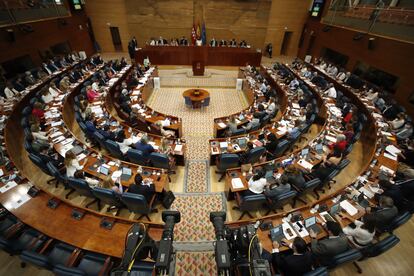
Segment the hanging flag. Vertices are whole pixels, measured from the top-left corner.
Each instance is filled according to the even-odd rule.
[[[192,46],[193,45],[195,45],[196,41],[196,29],[194,23],[193,25],[191,35]]]
[[[201,37],[202,41],[202,44],[205,45],[207,44],[206,31],[205,22],[203,22],[202,29]]]
[[[198,22],[196,32],[196,36],[197,40],[199,40],[201,36],[201,32],[200,25]]]

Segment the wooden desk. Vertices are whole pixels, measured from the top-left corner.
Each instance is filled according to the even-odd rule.
[[[207,98],[211,96],[210,95],[208,91],[203,89],[188,89],[183,92],[183,96],[184,98],[187,97],[191,100],[193,108],[199,108],[202,106],[202,102]]]
[[[147,45],[143,48],[135,52],[135,61],[142,64],[144,59],[148,56],[151,63],[158,65],[192,65],[194,61],[204,62],[204,65],[209,66],[244,66],[248,63],[254,66],[260,66],[262,54],[253,49],[247,48],[220,47],[198,46],[151,46]]]

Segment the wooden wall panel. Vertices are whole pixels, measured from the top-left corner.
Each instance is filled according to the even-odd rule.
[[[87,18],[84,12],[76,12],[70,17],[65,18],[67,25],[61,26],[56,19],[38,22],[34,23],[30,23],[34,30],[32,33],[25,33],[21,31],[16,27],[8,27],[0,29],[0,62],[12,59],[19,56],[30,55],[34,63],[38,66],[41,62],[41,58],[38,51],[47,49],[51,46],[60,43],[68,41],[70,43],[72,50],[81,51],[81,50],[85,51],[89,56],[94,52],[93,45],[88,33]],[[13,29],[15,34],[16,42],[10,42],[5,29]]]
[[[305,56],[311,34],[311,31],[316,36],[313,48],[311,54],[319,57],[323,48],[330,48],[350,57],[346,66],[348,70],[352,70],[358,61],[360,61],[399,77],[398,87],[395,94],[395,98],[406,107],[408,112],[414,116],[414,110],[413,105],[408,102],[408,99],[414,91],[413,64],[414,58],[414,44],[399,41],[391,39],[369,35],[365,35],[359,42],[352,39],[357,32],[347,29],[336,27],[331,27],[330,31],[326,32],[321,31],[324,26],[316,20],[308,19],[304,43],[298,54],[302,58]],[[368,49],[368,38],[375,37],[375,47],[372,51]]]
[[[86,11],[91,20],[95,35],[95,37],[103,52],[115,52],[110,32],[110,27],[119,27],[123,50],[127,52],[127,47],[130,36],[129,28],[126,15],[127,13],[124,0],[88,0],[86,3]]]

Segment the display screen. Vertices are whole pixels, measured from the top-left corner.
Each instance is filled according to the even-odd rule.
[[[314,17],[319,17],[322,11],[322,10],[325,0],[314,0],[311,9],[311,16]]]
[[[81,0],[71,0],[72,5],[73,9],[78,10],[82,10]]]

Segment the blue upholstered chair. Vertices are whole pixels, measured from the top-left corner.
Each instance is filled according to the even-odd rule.
[[[116,215],[118,214],[120,210],[123,205],[121,201],[119,196],[113,190],[99,187],[96,187],[92,189],[92,191],[93,195],[102,203],[108,205],[106,212],[108,212],[113,209],[117,209],[117,211]]]
[[[130,211],[142,215],[137,219],[139,220],[144,217],[145,217],[150,221],[151,221],[148,215],[153,211],[152,206],[155,199],[155,193],[148,204],[146,197],[145,199],[143,195],[126,192],[122,194],[121,199],[122,201],[128,209]]]
[[[109,272],[113,265],[110,257],[96,253],[88,252],[80,258],[79,264],[75,267],[68,267],[65,265],[59,264],[54,267],[53,271],[55,275],[64,276],[89,276],[104,275],[108,275]]]
[[[258,162],[260,158],[264,153],[267,150],[263,147],[257,147],[253,149],[249,152],[249,154],[246,159],[245,163],[248,164],[253,164]]]
[[[251,218],[254,218],[253,217],[250,213],[250,211],[255,211],[263,209],[267,201],[266,197],[263,194],[251,195],[244,196],[240,193],[235,193],[236,197],[236,202],[238,206],[234,206],[233,209],[241,211],[242,213],[238,220],[240,220],[245,216],[243,215],[247,215]]]
[[[134,149],[129,149],[127,152],[127,156],[130,162],[135,163],[133,164],[143,165],[147,165],[144,157],[142,151]]]
[[[283,206],[288,203],[293,201],[296,197],[297,196],[297,192],[293,190],[292,190],[285,193],[269,198],[267,198],[267,204],[268,210],[266,214],[264,215],[268,215],[271,212],[277,213],[276,212],[277,209],[282,209],[283,211]]]
[[[111,156],[116,158],[119,159],[124,159],[124,157],[120,149],[120,146],[115,142],[111,140],[105,140],[104,144],[106,149],[108,150]]]
[[[94,203],[97,203],[98,207],[98,209],[101,209],[100,203],[100,199],[96,198],[92,191],[92,189],[84,179],[80,179],[69,177],[68,178],[68,184],[71,189],[73,189],[64,197],[67,198],[75,191],[81,195],[82,196],[88,197],[93,199],[93,201],[92,201],[85,206],[87,208]]]
[[[220,173],[222,174],[218,181],[220,182],[222,180],[226,173],[226,170],[231,168],[235,168],[239,166],[239,157],[237,154],[223,153],[218,157],[216,165],[217,168],[216,173]]]

